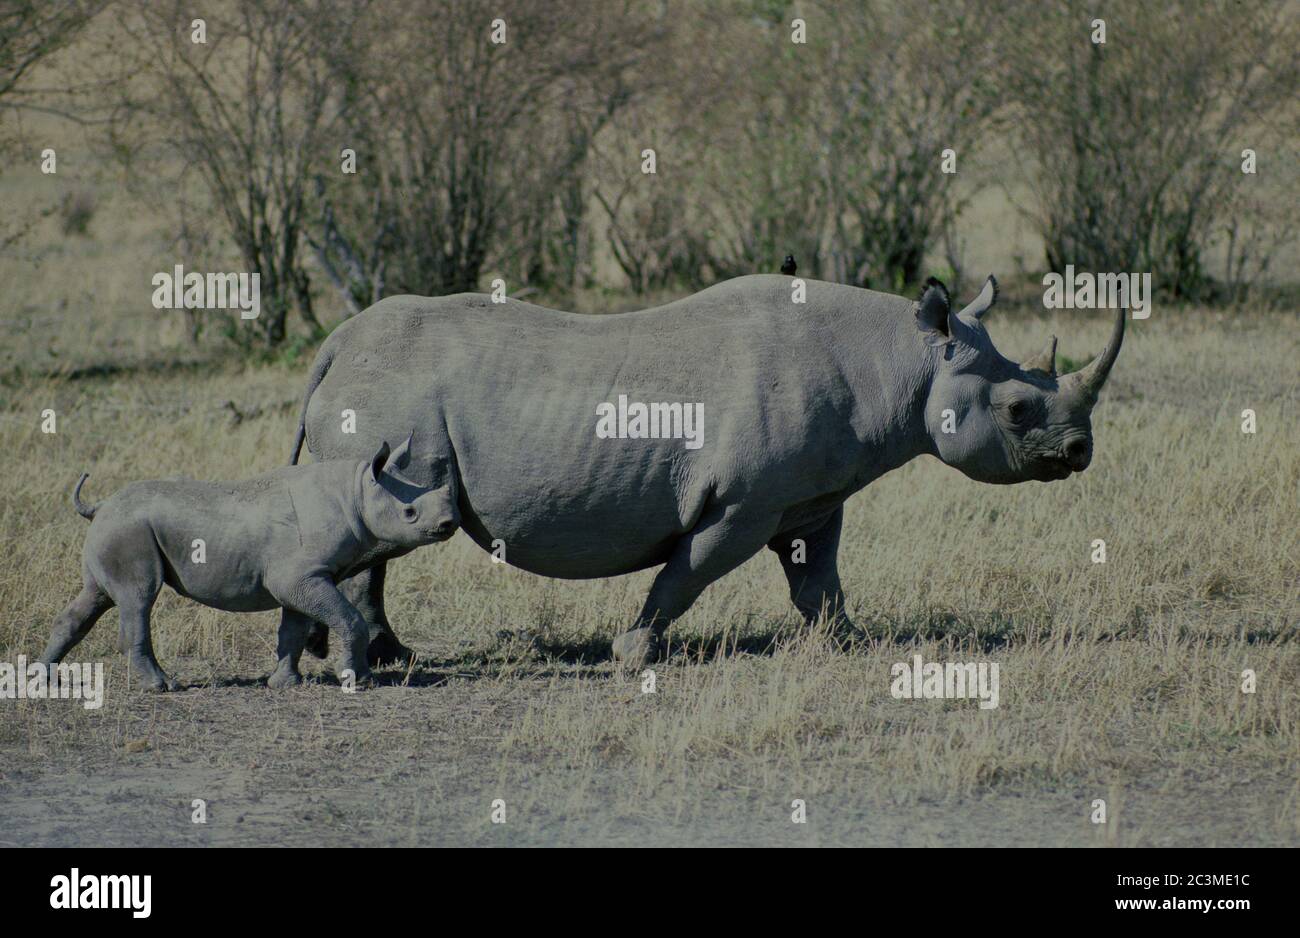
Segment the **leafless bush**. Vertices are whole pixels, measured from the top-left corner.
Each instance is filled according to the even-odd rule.
[[[637,293],[699,287],[722,277],[774,270],[790,252],[804,274],[896,291],[921,278],[936,251],[961,267],[956,222],[976,186],[958,186],[1000,122],[1017,128],[1012,149],[1032,187],[1031,212],[1053,268],[1148,269],[1176,295],[1207,297],[1212,287],[1206,263],[1225,260],[1221,295],[1239,297],[1274,271],[1275,247],[1295,232],[1294,216],[1274,196],[1294,132],[1295,6],[1258,0],[1105,4],[1084,13],[1064,0],[800,0],[621,0],[213,0],[198,12],[177,0],[115,0],[114,61],[110,144],[137,182],[192,232],[206,225],[214,254],[230,243],[262,283],[261,341],[282,342],[291,310],[316,332],[321,286],[331,287],[351,314],[394,292],[437,294],[482,288],[491,275],[559,299],[584,287],[629,285]],[[0,9],[0,118],[17,103],[86,116],[54,105],[56,94],[87,86],[60,63],[63,83],[27,88],[31,70],[106,2],[46,6],[17,0]],[[1261,177],[1240,173],[1241,151],[1258,152]],[[75,231],[87,217],[69,195],[65,222]],[[1093,17],[1107,20],[1106,45],[1091,42]],[[655,150],[656,173],[641,172],[644,149]],[[206,42],[193,42],[193,20],[206,20]],[[805,42],[792,42],[795,19],[803,21]],[[344,171],[344,151],[355,153],[355,173]]]
[[[358,174],[323,176],[321,258],[354,307],[381,290],[436,294],[476,289],[487,265],[513,269],[523,281],[547,280],[572,286],[578,275],[588,195],[584,178],[591,143],[606,121],[633,97],[623,76],[652,35],[633,14],[608,4],[533,2],[522,0],[434,0],[375,4],[343,56],[332,57],[334,81],[346,91],[345,141],[359,154]],[[499,21],[505,42],[490,42],[494,21]]]
[[[294,308],[312,329],[318,329],[303,252],[312,173],[338,137],[332,134],[342,104],[324,66],[335,43],[344,43],[366,3],[286,0],[230,0],[204,10],[205,42],[195,42],[193,10],[188,3],[138,0],[123,25],[130,39],[123,61],[131,77],[123,86],[126,97],[116,132],[118,141],[155,145],[180,158],[181,173],[196,173],[206,185],[213,208],[250,272],[261,274],[262,310],[258,325],[267,344],[276,345],[285,337],[287,313]]]
[[[823,180],[830,208],[828,249],[833,279],[896,290],[921,278],[924,257],[963,207],[952,186],[956,175],[941,172],[944,151],[951,148],[959,174],[983,144],[993,115],[1000,103],[995,77],[1000,45],[1010,39],[1002,4],[971,0],[928,2],[904,4],[867,3],[844,6],[828,2],[817,7],[833,25],[818,48],[820,81],[817,87],[816,135],[825,148]]]
[[[1035,1],[1022,9],[1025,34],[1011,51],[1006,88],[1019,116],[1019,137],[1033,164],[1025,168],[1035,187],[1032,215],[1045,242],[1048,267],[1059,270],[1069,263],[1090,270],[1151,270],[1164,288],[1176,296],[1201,297],[1207,289],[1206,250],[1217,227],[1231,223],[1243,148],[1271,137],[1266,126],[1293,98],[1298,76],[1295,49],[1300,38],[1293,6],[1262,0],[1246,0],[1233,4],[1189,2],[1098,4],[1084,17],[1073,3]],[[1093,19],[1105,20],[1106,43],[1093,42]]]
[[[5,0],[0,6],[0,167],[15,145],[14,117],[26,111],[48,112],[68,116],[56,107],[73,89],[67,87],[50,90],[30,87],[30,76],[40,64],[78,39],[85,26],[108,5],[107,0],[67,0],[61,3],[52,3],[47,0]],[[35,219],[0,218],[0,249],[13,243],[26,232]]]
[[[95,214],[96,204],[94,194],[86,189],[76,189],[65,194],[60,201],[58,212],[61,230],[65,237],[76,236],[87,237],[89,224]]]
[[[680,88],[687,152],[700,164],[693,188],[700,192],[709,227],[709,266],[714,277],[775,270],[785,253],[795,253],[802,271],[848,282],[895,289],[919,279],[924,259],[961,207],[941,164],[945,148],[967,161],[975,151],[999,102],[990,74],[996,59],[996,38],[1006,27],[994,4],[977,0],[903,5],[869,1],[852,4],[819,2],[797,10],[774,4],[765,17],[744,16],[747,3],[713,8],[707,27],[693,32],[695,47],[675,57],[691,64],[691,83]],[[793,42],[794,18],[804,20],[804,42]]]

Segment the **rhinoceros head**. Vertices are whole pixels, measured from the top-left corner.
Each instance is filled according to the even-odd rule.
[[[393,452],[385,441],[366,469],[361,489],[360,515],[369,532],[381,541],[405,547],[413,547],[447,539],[454,533],[460,522],[456,473],[449,459],[432,459],[433,481],[430,485],[416,484],[403,471],[413,467],[412,435]]]
[[[940,459],[977,481],[1005,484],[1034,480],[1051,482],[1084,470],[1091,460],[1093,444],[1090,414],[1122,344],[1126,311],[1120,308],[1108,345],[1095,360],[1077,372],[1058,377],[1055,366],[1055,337],[1034,357],[1018,365],[999,354],[980,320],[997,299],[997,283],[991,275],[976,300],[959,312],[953,313],[945,286],[933,278],[927,282],[914,314],[923,339],[937,359],[926,408],[926,422]]]

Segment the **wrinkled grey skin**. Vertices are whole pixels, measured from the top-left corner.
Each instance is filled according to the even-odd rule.
[[[1123,339],[1123,311],[1105,352],[1082,372],[1058,378],[1053,361],[1054,344],[1022,367],[998,354],[979,320],[997,297],[992,277],[972,305],[955,314],[943,285],[931,280],[919,302],[828,282],[806,281],[806,305],[792,303],[792,278],[771,275],[737,278],[660,308],[616,315],[575,315],[512,300],[496,305],[485,295],[387,298],[338,328],[322,347],[311,372],[293,460],[304,442],[319,459],[354,456],[400,427],[416,426],[437,453],[454,449],[460,470],[462,527],[483,549],[504,541],[507,562],[537,574],[566,578],[608,577],[663,564],[635,623],[614,644],[615,655],[636,668],[657,657],[665,628],[710,584],[767,546],[780,556],[795,605],[809,621],[825,612],[849,629],[836,563],[844,500],[879,476],[922,454],[934,455],[974,479],[997,483],[1061,479],[1088,466],[1093,446],[1089,414]],[[640,402],[701,402],[704,406],[704,445],[692,451],[679,439],[599,439],[595,433],[597,403],[616,401],[620,393]],[[343,585],[372,626],[372,659],[398,649],[382,609],[382,564]],[[357,413],[356,435],[339,432],[344,409]],[[793,540],[805,542],[806,563],[792,561]],[[943,433],[944,410],[953,410],[955,433]]]
[[[379,561],[452,536],[459,523],[454,465],[442,460],[421,472],[440,476],[437,487],[415,485],[403,474],[412,464],[410,437],[393,453],[385,442],[367,461],[342,460],[277,470],[238,482],[152,481],[133,483],[93,508],[83,504],[78,496],[87,476],[83,474],[73,493],[74,508],[92,521],[83,552],[83,589],[57,620],[41,661],[50,664],[60,661],[110,607],[119,606],[119,646],[151,690],[175,690],[176,684],[163,673],[153,653],[149,626],[150,610],[164,582],[182,595],[218,609],[242,612],[282,608],[277,669],[268,682],[274,687],[299,683],[298,661],[313,621],[325,624],[338,635],[343,651],[338,671],[351,669],[359,682],[369,675],[365,654],[369,637],[364,619],[335,584]],[[205,563],[193,563],[193,540],[205,541]]]

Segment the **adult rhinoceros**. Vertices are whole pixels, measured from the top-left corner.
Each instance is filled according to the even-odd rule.
[[[658,656],[664,631],[709,585],[767,546],[781,558],[795,606],[810,620],[827,611],[847,626],[837,564],[843,502],[879,476],[927,453],[979,481],[1001,484],[1062,479],[1087,467],[1093,454],[1090,413],[1123,342],[1124,311],[1100,357],[1075,374],[1055,375],[1055,337],[1035,359],[1019,365],[998,354],[980,320],[997,299],[992,276],[972,304],[954,314],[944,285],[930,279],[918,301],[827,282],[806,281],[806,303],[793,302],[795,280],[775,275],[737,278],[662,307],[614,315],[578,315],[478,294],[388,297],[338,328],[322,346],[310,375],[293,461],[304,442],[318,459],[367,457],[384,442],[414,437],[432,457],[453,457],[458,467],[463,528],[485,550],[504,543],[506,561],[533,573],[562,578],[609,577],[663,564],[637,619],[614,643],[615,655],[635,668]],[[702,435],[689,447],[682,438],[609,438],[596,432],[600,417],[623,394],[629,401],[702,404]],[[382,610],[383,566],[344,584],[344,590],[372,624],[371,662],[403,655]],[[355,411],[355,432],[343,432],[345,411]]]

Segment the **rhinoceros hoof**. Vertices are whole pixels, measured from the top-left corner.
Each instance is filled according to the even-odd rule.
[[[371,640],[367,654],[367,662],[370,667],[381,667],[394,664],[407,664],[414,654],[412,650],[401,644],[391,632],[381,632]]]
[[[658,660],[660,656],[660,641],[653,628],[639,628],[617,636],[612,645],[614,658],[624,667],[631,670],[638,670]]]
[[[276,689],[282,689],[302,684],[303,679],[300,673],[278,670],[268,678],[267,684],[269,688]]]
[[[830,638],[841,651],[850,651],[869,640],[869,636],[866,631],[854,625],[833,628],[830,633]]]

